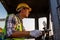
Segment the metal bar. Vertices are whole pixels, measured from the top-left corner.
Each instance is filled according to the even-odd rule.
[[[47,19],[47,29],[49,29],[49,14],[48,12]],[[46,33],[46,40],[50,40],[49,37],[49,31],[47,35]]]
[[[52,15],[53,24],[53,28],[54,36],[54,40],[60,40],[60,32],[59,21],[57,9],[58,4],[57,6],[57,0],[50,0],[50,3]]]
[[[0,19],[0,21],[5,21],[7,19]]]
[[[35,21],[35,29],[38,30],[39,30],[38,23],[38,18],[36,16]],[[35,40],[39,40],[39,38],[35,38]]]
[[[36,17],[35,20],[35,29],[38,30],[39,30],[38,21],[38,17]],[[37,38],[34,39],[37,40],[42,40],[41,37],[41,36]]]
[[[38,23],[38,18],[36,16],[35,21],[35,29],[38,30],[39,30]]]

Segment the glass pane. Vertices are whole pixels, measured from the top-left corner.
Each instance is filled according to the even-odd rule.
[[[23,20],[23,24],[25,28],[26,32],[27,31],[35,30],[35,19],[33,18],[24,18]]]
[[[5,20],[2,20],[6,18],[7,14],[7,12],[4,7],[1,3],[0,1],[0,27],[3,28],[4,28],[5,24]]]
[[[0,1],[0,19],[5,18],[6,18],[7,14],[7,12],[4,7],[1,3]]]
[[[44,26],[43,24],[44,20],[47,25],[47,18],[45,17],[40,18],[38,19],[39,25],[39,30],[43,30]]]

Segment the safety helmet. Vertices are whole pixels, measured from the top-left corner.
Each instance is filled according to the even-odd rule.
[[[31,10],[32,9],[28,6],[29,5],[25,3],[22,3],[18,4],[18,5],[16,9],[17,12],[19,12],[24,8],[28,8],[30,12]]]

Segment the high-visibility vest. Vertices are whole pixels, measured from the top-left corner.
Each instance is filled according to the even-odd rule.
[[[13,14],[14,17],[16,17],[16,20],[21,24],[16,25],[16,30],[19,31],[23,31],[23,26],[19,18]],[[13,38],[12,40],[20,40],[24,40],[24,38]],[[6,23],[5,26],[3,30],[4,35],[6,35]],[[10,38],[5,39],[7,40],[11,40]],[[7,18],[8,18],[8,17],[7,16]],[[7,22],[7,21],[6,20],[6,22]]]
[[[18,24],[16,26],[16,30],[19,31],[23,31],[23,27],[22,23],[18,17],[16,15],[16,21],[18,21]]]

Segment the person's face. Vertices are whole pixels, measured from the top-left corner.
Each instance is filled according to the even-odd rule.
[[[30,13],[29,9],[24,9],[22,10],[22,14],[26,19],[28,17]]]

